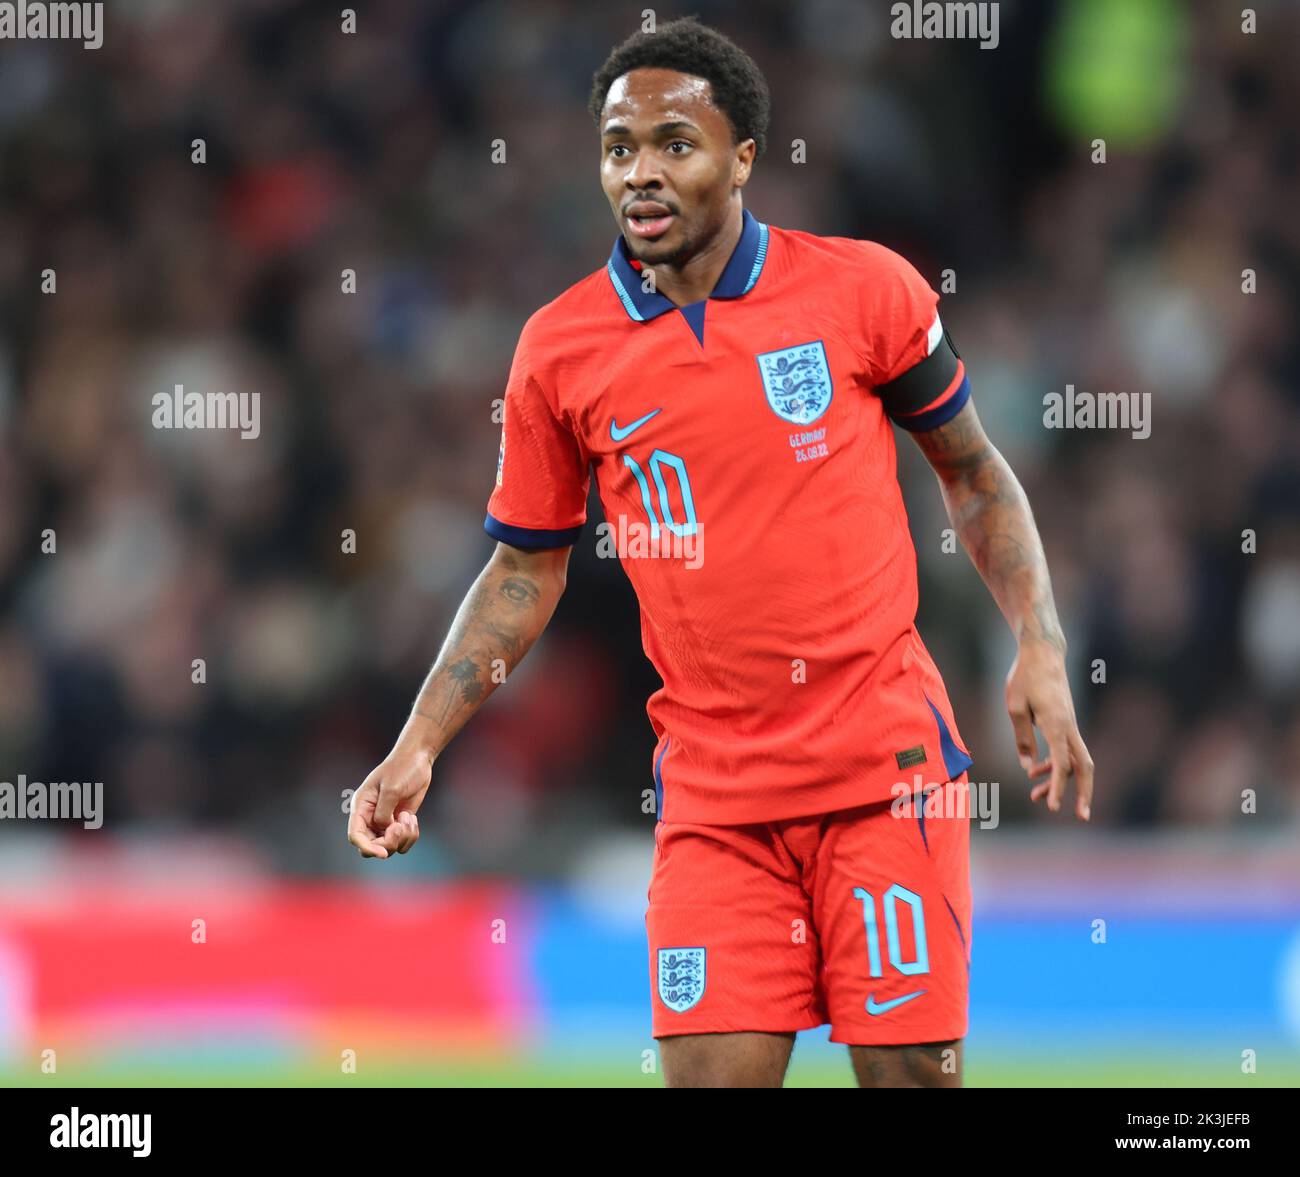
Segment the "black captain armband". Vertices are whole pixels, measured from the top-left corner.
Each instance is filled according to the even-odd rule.
[[[891,420],[903,428],[913,432],[921,432],[943,425],[959,412],[970,396],[970,387],[964,365],[947,329],[943,328],[942,333],[927,356],[891,382],[877,387],[876,392]]]

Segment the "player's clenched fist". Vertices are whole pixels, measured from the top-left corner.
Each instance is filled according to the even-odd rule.
[[[416,813],[430,785],[432,758],[426,750],[408,748],[399,743],[382,763],[373,770],[353,796],[348,826],[348,839],[364,857],[388,858],[392,853],[405,853],[419,838],[419,828]]]

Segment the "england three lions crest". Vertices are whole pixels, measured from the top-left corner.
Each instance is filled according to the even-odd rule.
[[[677,1013],[685,1012],[697,1004],[703,994],[706,982],[705,969],[706,948],[702,947],[658,949],[658,993],[665,1006]]]
[[[773,411],[781,418],[794,424],[807,425],[824,414],[832,399],[832,383],[823,343],[819,340],[756,355],[767,400]]]

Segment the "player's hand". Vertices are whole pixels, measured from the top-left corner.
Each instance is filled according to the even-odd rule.
[[[348,839],[364,857],[388,858],[393,853],[406,853],[419,838],[419,827],[416,813],[429,787],[433,758],[426,749],[406,745],[400,740],[383,762],[371,772],[353,796],[348,826]]]
[[[1065,792],[1067,780],[1072,773],[1076,783],[1076,817],[1090,821],[1094,763],[1080,735],[1061,650],[1044,639],[1026,639],[1021,646],[1006,683],[1006,699],[1021,764],[1031,780],[1050,774],[1049,779],[1034,786],[1029,796],[1036,802],[1046,795],[1049,810],[1059,811]],[[1034,728],[1041,732],[1047,747],[1047,756],[1039,762]]]

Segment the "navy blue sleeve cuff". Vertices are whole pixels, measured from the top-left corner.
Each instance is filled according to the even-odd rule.
[[[569,546],[576,542],[582,530],[582,524],[571,528],[553,530],[528,528],[509,525],[498,520],[488,512],[484,522],[484,528],[487,533],[497,540],[521,549],[542,549]]]

